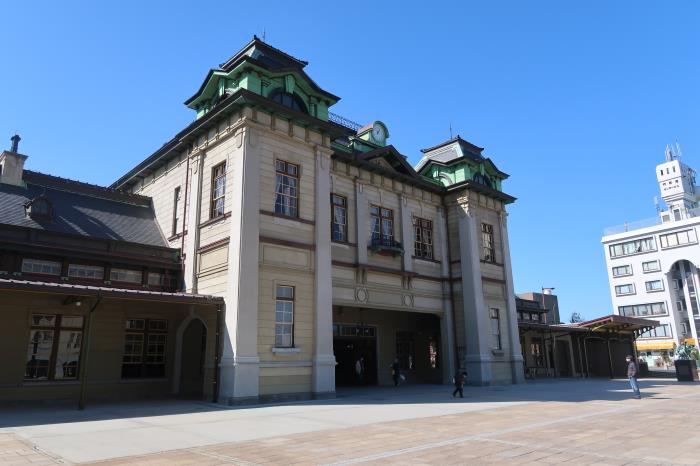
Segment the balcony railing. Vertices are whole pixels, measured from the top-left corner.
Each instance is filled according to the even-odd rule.
[[[604,229],[604,236],[627,232],[671,222],[693,218],[700,217],[700,207],[696,208],[690,209],[684,209],[679,211],[680,219],[676,219],[674,216],[674,212],[669,210],[665,211],[660,211],[658,217],[649,218],[630,222],[626,222],[620,225],[609,227]]]
[[[363,126],[353,121],[341,116],[331,112],[328,112],[328,121],[332,122],[356,132]]]
[[[392,255],[397,255],[403,253],[403,247],[401,243],[395,240],[390,236],[380,235],[382,236],[373,236],[370,242],[369,249],[375,252],[380,253],[388,253]]]

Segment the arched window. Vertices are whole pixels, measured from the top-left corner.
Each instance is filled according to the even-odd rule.
[[[308,113],[306,106],[304,103],[297,95],[288,93],[279,88],[280,89],[273,90],[268,96],[268,98],[284,106],[304,113]]]
[[[492,187],[492,183],[488,177],[479,173],[475,173],[472,180],[480,184],[490,187]]]

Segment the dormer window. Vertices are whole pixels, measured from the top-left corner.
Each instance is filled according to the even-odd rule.
[[[268,96],[268,98],[284,106],[303,113],[308,113],[306,106],[304,103],[297,95],[285,92],[281,89],[276,89],[271,92]]]
[[[27,215],[33,219],[41,221],[51,221],[53,214],[53,210],[51,202],[43,195],[32,200],[25,205]]]
[[[474,181],[480,184],[490,187],[492,187],[492,185],[490,179],[486,176],[479,173],[476,173],[473,177],[473,181]]]

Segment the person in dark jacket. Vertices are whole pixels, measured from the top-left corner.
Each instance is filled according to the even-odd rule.
[[[464,398],[463,393],[463,389],[466,382],[467,373],[466,372],[462,372],[461,374],[456,375],[454,379],[455,389],[452,394],[453,398],[457,396],[455,395],[459,392],[460,398]]]
[[[396,358],[391,366],[392,377],[394,382],[394,386],[398,386],[399,385],[400,377],[400,366],[398,358]]]
[[[641,399],[641,394],[638,386],[637,379],[637,374],[638,372],[636,363],[630,354],[625,357],[628,365],[627,372],[627,377],[628,375],[630,385],[637,399]]]

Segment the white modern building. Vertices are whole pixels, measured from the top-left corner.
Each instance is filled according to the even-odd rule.
[[[637,343],[638,354],[645,358],[651,367],[662,363],[666,356],[671,357],[674,349],[681,341],[696,345],[698,332],[697,325],[699,314],[697,291],[700,282],[697,267],[700,263],[700,246],[697,239],[697,230],[700,225],[699,190],[695,183],[695,171],[680,160],[677,154],[667,146],[665,161],[656,167],[656,174],[665,208],[657,207],[658,217],[606,229],[602,241],[605,253],[614,313],[619,315],[649,318],[659,321],[661,325],[641,335]]]

